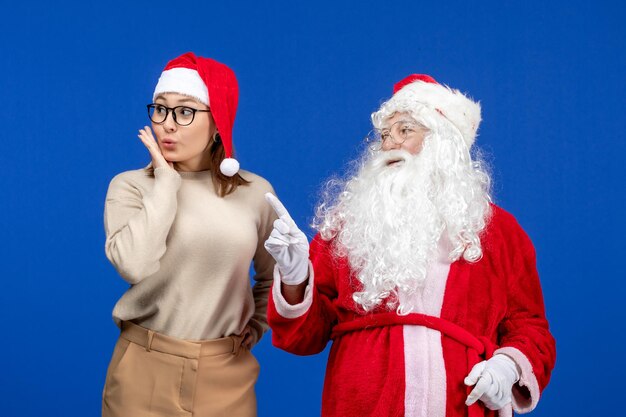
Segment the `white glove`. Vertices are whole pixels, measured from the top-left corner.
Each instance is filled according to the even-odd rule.
[[[283,205],[276,196],[270,193],[266,193],[265,198],[275,211],[279,218],[273,224],[274,228],[264,245],[266,249],[276,261],[281,277],[282,282],[288,285],[298,285],[308,279],[309,252],[309,244],[305,235],[297,226]]]
[[[516,363],[509,356],[502,354],[496,354],[487,361],[483,361],[475,365],[463,382],[469,386],[475,385],[474,389],[471,391],[466,400],[466,405],[470,405],[474,403],[479,399],[491,410],[499,410],[503,408],[512,401],[512,387],[520,379],[520,372]]]

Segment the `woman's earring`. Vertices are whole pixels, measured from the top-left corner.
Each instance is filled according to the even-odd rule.
[[[215,143],[219,143],[221,142],[221,138],[219,134],[220,133],[216,133],[213,138]]]

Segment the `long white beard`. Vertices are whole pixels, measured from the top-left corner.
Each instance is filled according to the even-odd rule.
[[[399,314],[410,312],[411,306],[402,305],[398,296],[399,292],[409,295],[423,288],[430,262],[437,256],[438,242],[445,230],[451,244],[450,260],[456,260],[462,255],[474,262],[482,255],[478,233],[484,228],[485,219],[489,212],[487,191],[476,179],[473,189],[466,178],[455,182],[449,177],[458,178],[458,173],[443,174],[436,166],[436,151],[427,145],[418,155],[414,156],[404,151],[379,152],[367,158],[358,173],[345,183],[334,204],[322,203],[318,209],[318,228],[324,239],[335,238],[335,248],[338,256],[346,256],[352,269],[362,286],[362,290],[354,294],[354,300],[368,312],[385,301],[389,310],[396,308]],[[388,163],[395,160],[402,161],[389,165]]]

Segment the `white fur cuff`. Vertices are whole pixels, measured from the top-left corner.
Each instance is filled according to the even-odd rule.
[[[540,397],[540,392],[538,383],[531,364],[527,357],[519,349],[512,347],[503,347],[495,351],[494,354],[505,354],[515,361],[521,370],[520,379],[517,384],[513,386],[512,399],[512,404],[514,411],[521,414],[531,412],[536,406]],[[520,387],[526,387],[530,393],[530,399],[521,391]]]
[[[303,316],[309,309],[312,304],[313,298],[314,275],[313,266],[309,260],[309,280],[305,292],[304,299],[301,303],[293,305],[289,304],[284,298],[281,291],[281,279],[277,264],[275,265],[274,272],[274,279],[272,293],[273,299],[277,312],[283,317],[289,319],[297,318]]]

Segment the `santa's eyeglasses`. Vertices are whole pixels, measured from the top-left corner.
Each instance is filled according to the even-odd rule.
[[[417,136],[422,131],[427,129],[424,126],[416,122],[407,120],[401,120],[392,124],[390,127],[381,129],[374,129],[366,139],[366,141],[371,149],[375,151],[381,150],[385,141],[390,140],[397,145],[402,145],[407,140]]]

